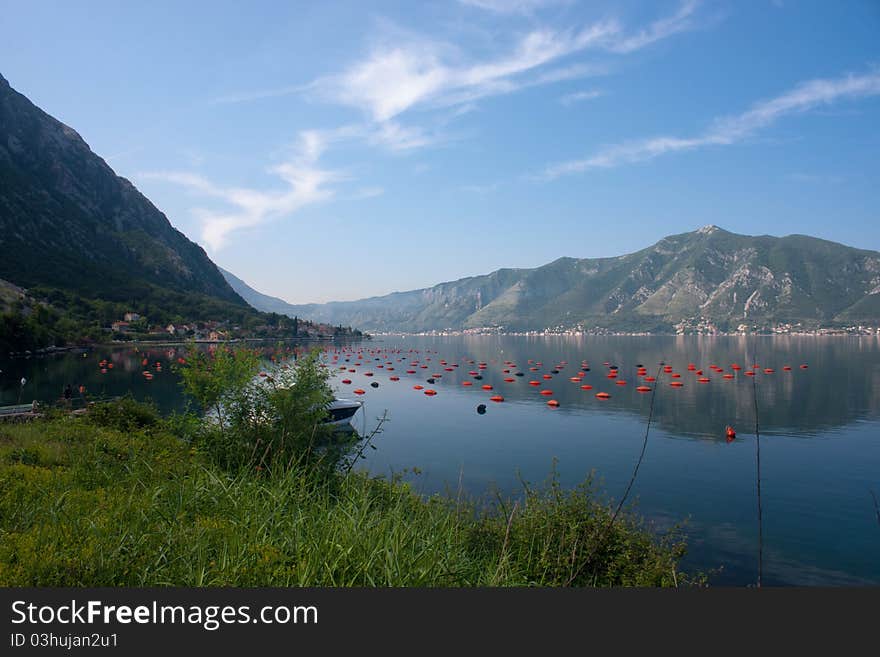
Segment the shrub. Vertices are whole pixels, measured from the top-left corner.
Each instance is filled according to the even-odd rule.
[[[327,382],[329,374],[319,364],[320,351],[314,350],[292,365],[283,361],[258,374],[259,358],[255,352],[239,349],[218,348],[213,354],[191,353],[182,371],[184,390],[208,411],[207,421],[195,436],[195,443],[218,464],[229,471],[292,467],[296,462],[329,474],[335,469],[350,443],[333,442],[333,428],[324,423],[333,394]]]
[[[160,422],[160,416],[157,408],[150,403],[136,401],[130,395],[120,399],[107,402],[97,403],[91,406],[87,415],[88,422],[96,426],[107,427],[123,431],[128,431],[152,428]]]

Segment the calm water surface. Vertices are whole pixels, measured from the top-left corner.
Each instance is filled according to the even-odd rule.
[[[417,466],[422,473],[407,478],[426,493],[463,487],[478,496],[493,486],[513,495],[520,489],[519,477],[535,484],[546,479],[555,464],[563,485],[575,485],[594,471],[608,497],[623,493],[642,447],[652,394],[637,392],[636,365],[643,365],[656,377],[660,361],[671,365],[684,385],[673,389],[671,374],[661,372],[656,387],[649,444],[632,493],[640,511],[660,530],[685,519],[690,548],[684,567],[712,572],[711,583],[749,585],[756,579],[755,417],[752,379],[739,373],[730,381],[708,368],[714,364],[732,374],[731,364],[760,365],[756,385],[761,441],[765,584],[839,585],[880,584],[880,528],[870,490],[880,496],[880,342],[875,338],[494,337],[408,337],[379,339],[328,355],[328,363],[335,366],[333,384],[341,396],[353,398],[354,388],[364,389],[365,410],[355,417],[356,428],[369,430],[386,408],[390,419],[364,466],[375,474],[388,474]],[[118,395],[130,391],[138,398],[153,398],[165,412],[185,407],[170,364],[179,354],[171,348],[135,352],[130,348],[0,362],[0,403],[58,398],[65,384],[86,385],[90,394]],[[606,363],[618,366],[623,386],[608,378]],[[691,362],[712,380],[702,385],[687,367]],[[413,389],[416,383],[438,391],[433,398]],[[737,439],[729,443],[724,435],[727,424],[736,428]],[[97,365],[103,357],[115,365],[103,375]],[[590,365],[581,382],[569,381],[582,370],[582,361]],[[155,378],[144,380],[144,357]],[[489,402],[491,394],[502,394],[504,403]],[[597,391],[610,392],[611,399],[597,400]],[[435,373],[443,375],[430,385],[424,380]],[[558,409],[546,406],[550,397],[560,402]],[[474,409],[483,402],[488,408],[483,416]],[[17,384],[22,375],[29,380],[22,391]],[[483,379],[474,381],[469,371],[479,371]]]

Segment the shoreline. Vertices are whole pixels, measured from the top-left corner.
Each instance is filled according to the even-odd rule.
[[[358,342],[370,340],[381,340],[389,338],[402,338],[425,337],[432,338],[455,337],[507,337],[552,338],[638,337],[695,338],[856,338],[860,339],[869,338],[880,339],[880,333],[862,333],[833,331],[826,333],[815,332],[805,333],[725,333],[707,334],[693,333],[687,334],[627,332],[603,333],[550,333],[528,332],[428,332],[412,333],[404,332],[382,333],[371,333],[370,337],[352,338],[327,337],[323,338],[244,338],[229,340],[116,341],[74,345],[63,347],[49,347],[33,351],[11,352],[6,357],[13,359],[46,356],[64,353],[82,353],[98,348],[106,347],[115,348],[129,346],[142,346],[147,348],[180,347],[191,343],[198,344],[230,344],[278,342],[317,343]]]
[[[8,357],[13,359],[52,355],[62,353],[80,353],[87,352],[96,348],[107,347],[144,346],[149,348],[164,347],[175,347],[184,346],[191,343],[200,344],[238,344],[250,342],[329,342],[361,341],[369,338],[355,338],[343,339],[331,337],[327,338],[309,338],[244,338],[228,340],[181,340],[141,341],[137,340],[125,341],[98,342],[60,347],[48,347],[36,350],[27,350],[23,352],[9,352]]]

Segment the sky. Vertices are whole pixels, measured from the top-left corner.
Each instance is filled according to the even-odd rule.
[[[0,73],[38,106],[75,129],[118,174],[129,179],[188,237],[202,245],[213,260],[260,291],[296,303],[348,300],[424,287],[505,267],[536,267],[560,257],[612,257],[647,247],[661,238],[712,224],[742,234],[805,234],[880,251],[880,0],[813,1],[801,0],[454,0],[415,2],[65,2],[0,0]]]

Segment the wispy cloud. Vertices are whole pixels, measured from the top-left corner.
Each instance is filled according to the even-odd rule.
[[[552,83],[602,75],[606,75],[610,72],[610,68],[606,65],[578,63],[572,65],[555,68],[546,71],[538,75],[533,81],[535,85],[551,84]]]
[[[487,58],[475,59],[446,43],[421,35],[407,35],[395,30],[392,38],[374,46],[364,59],[338,74],[324,77],[313,82],[310,88],[319,98],[363,110],[374,122],[388,121],[410,110],[465,104],[484,97],[510,93],[526,87],[580,77],[605,71],[594,64],[576,62],[548,70],[551,65],[589,50],[622,54],[630,53],[696,26],[697,0],[684,0],[675,12],[629,35],[616,20],[610,19],[567,29],[540,27],[517,37],[503,53]],[[545,4],[526,0],[504,4],[493,0],[473,0],[483,8],[520,10]]]
[[[461,190],[466,192],[480,194],[484,194],[496,191],[500,188],[500,183],[497,182],[489,184],[471,184],[462,186]]]
[[[221,201],[228,209],[218,211],[195,207],[193,214],[201,223],[201,239],[213,251],[219,250],[226,244],[231,233],[292,214],[304,207],[333,198],[336,192],[330,185],[345,178],[341,172],[323,169],[318,166],[318,161],[327,144],[327,136],[318,131],[303,131],[299,136],[297,152],[287,161],[270,168],[269,172],[285,183],[285,188],[279,191],[217,185],[199,174],[177,171],[161,171],[140,173],[139,178],[160,180],[183,186],[197,195]]]
[[[459,0],[460,4],[496,13],[507,14],[515,13],[518,14],[531,14],[539,10],[554,6],[571,4],[572,0]]]
[[[429,132],[417,126],[406,126],[394,121],[388,121],[371,128],[365,128],[363,133],[369,144],[383,146],[395,152],[407,151],[423,147],[436,143],[441,140],[441,136]]]
[[[376,48],[361,62],[341,73],[318,81],[316,87],[323,98],[363,110],[376,122],[388,121],[408,110],[429,104],[446,105],[452,97],[458,103],[470,102],[477,98],[509,92],[517,77],[533,71],[549,63],[592,46],[596,48],[620,32],[616,23],[610,21],[595,24],[576,31],[535,30],[523,36],[507,54],[488,61],[457,64],[447,61],[449,49],[442,44],[427,41]]]
[[[293,94],[358,109],[366,115],[366,123],[346,127],[340,138],[355,139],[396,152],[410,151],[442,142],[447,138],[436,129],[451,119],[473,110],[477,101],[490,97],[513,93],[527,88],[608,73],[608,64],[570,60],[588,50],[619,54],[631,52],[693,26],[693,16],[698,4],[696,0],[684,0],[675,13],[629,35],[616,20],[611,19],[565,29],[542,26],[515,37],[493,55],[476,57],[456,46],[426,35],[413,33],[384,22],[375,43],[364,58],[339,72],[318,78],[306,84],[227,95],[213,100],[215,104],[244,102]],[[465,3],[495,12],[529,12],[568,0],[469,0]],[[400,120],[403,113],[422,111],[421,125]],[[445,110],[448,114],[437,122],[436,110]],[[573,96],[566,103],[587,99]]]
[[[356,190],[352,195],[348,196],[348,200],[362,200],[371,198],[375,198],[384,194],[384,189],[381,187],[366,187]]]
[[[880,71],[861,75],[850,74],[839,78],[813,80],[802,83],[788,92],[774,98],[756,103],[752,108],[738,115],[720,118],[714,121],[706,131],[694,137],[659,136],[612,145],[604,148],[586,158],[559,163],[548,167],[538,177],[544,179],[553,179],[564,175],[578,173],[593,169],[610,168],[626,164],[645,161],[669,153],[693,150],[704,147],[729,145],[743,140],[788,115],[799,114],[843,100],[880,95]]]
[[[673,15],[659,19],[633,35],[622,39],[612,44],[610,50],[619,53],[629,53],[641,49],[658,41],[669,37],[675,34],[692,29],[696,26],[695,19],[695,13],[700,4],[700,0],[685,0],[679,7],[678,11]]]
[[[559,100],[560,103],[567,107],[571,105],[603,96],[604,92],[600,90],[590,90],[586,91],[575,92],[563,95]]]
[[[233,104],[286,96],[305,92],[309,90],[310,85],[290,85],[269,89],[230,94],[217,97],[210,100],[209,104],[214,105]]]
[[[693,26],[697,0],[683,0],[674,14],[630,33],[613,19],[564,28],[540,25],[530,16],[531,31],[500,38],[504,45],[480,54],[424,34],[414,34],[385,23],[365,57],[338,71],[307,83],[226,95],[211,100],[216,105],[248,102],[296,94],[311,100],[324,101],[358,110],[365,116],[360,121],[331,129],[301,131],[294,152],[281,163],[267,170],[275,180],[275,187],[251,188],[224,186],[188,171],[153,171],[142,176],[180,185],[226,209],[195,208],[192,212],[201,224],[201,240],[213,251],[223,248],[232,233],[296,213],[302,208],[340,196],[338,182],[350,180],[343,172],[324,168],[319,163],[324,151],[343,141],[355,141],[396,153],[407,153],[449,140],[445,127],[452,120],[473,110],[480,99],[516,92],[526,88],[608,73],[608,65],[583,60],[587,51],[618,55],[630,53]],[[569,0],[463,0],[467,4],[497,13],[530,14]],[[599,93],[587,91],[569,95],[564,103],[580,102]],[[366,198],[382,193],[378,188],[363,188],[353,197]]]

